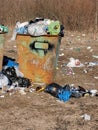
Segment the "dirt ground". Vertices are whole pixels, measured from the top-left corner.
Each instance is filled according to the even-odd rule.
[[[33,91],[31,92],[27,92],[26,95],[22,95],[18,93],[5,95],[4,97],[0,97],[0,130],[98,130],[98,97],[92,97],[88,96],[79,98],[70,98],[70,100],[66,102],[62,102],[58,100],[54,97],[46,93],[42,92],[39,92]],[[93,33],[87,34],[83,32],[84,33],[72,32],[65,32],[65,36],[63,37],[61,42],[59,55],[58,62],[58,66],[56,71],[55,82],[63,86],[67,84],[73,84],[77,87],[78,85],[83,87],[86,89],[98,89],[98,34],[96,38],[95,38]],[[5,50],[4,55],[6,55],[10,57],[15,58],[17,57],[17,52],[15,42],[9,42],[10,34],[9,34],[6,40],[5,45]],[[72,69],[73,73],[69,74],[66,69],[66,63],[68,63],[70,57],[72,57],[76,59],[79,59],[84,65],[84,67],[77,67]],[[85,64],[91,62],[96,62],[96,65],[89,67],[85,66],[87,65]],[[86,114],[90,116],[90,120],[86,120],[80,116]]]

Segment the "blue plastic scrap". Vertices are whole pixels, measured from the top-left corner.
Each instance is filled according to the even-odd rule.
[[[60,100],[65,102],[69,100],[71,96],[71,92],[68,90],[64,90],[63,88],[60,92],[59,94],[58,92],[58,97]]]
[[[18,34],[27,34],[28,30],[27,32],[27,26],[22,26],[24,27],[17,28],[16,31]]]
[[[52,83],[48,85],[47,85],[45,89],[45,93],[46,92],[59,99],[60,100],[65,102],[69,100],[71,96],[71,93],[69,85],[66,85],[63,87],[56,83]]]
[[[85,96],[86,94],[91,95],[98,96],[97,91],[98,90],[88,90],[80,86],[77,87],[71,86],[68,84],[67,84],[64,86],[63,87],[56,83],[52,83],[48,85],[47,85],[44,91],[48,93],[62,101],[66,102],[67,101],[71,98],[73,97],[78,98]]]
[[[18,68],[18,63],[17,63],[14,61],[9,60],[7,64],[8,67],[17,66]]]
[[[11,57],[3,56],[3,66],[14,67],[18,67],[20,65],[14,60],[16,59],[9,58]]]

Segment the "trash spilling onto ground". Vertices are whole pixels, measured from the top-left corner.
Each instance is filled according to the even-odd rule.
[[[19,70],[18,68],[18,64],[15,60],[10,58],[6,56],[4,56],[3,61],[3,68],[0,74],[0,89],[1,89],[3,93],[10,92],[18,88],[20,89],[21,87],[23,91],[23,88],[27,88],[31,86],[31,82],[30,79],[29,79],[25,77],[24,76]]]
[[[44,84],[39,83],[39,85],[37,84],[36,88],[31,87],[34,85],[32,81],[28,78],[24,77],[23,73],[20,72],[18,68],[19,65],[18,64],[15,60],[15,59],[10,58],[6,56],[4,56],[3,61],[3,68],[0,74],[0,85],[1,93],[0,97],[3,98],[4,98],[4,94],[9,93],[11,94],[9,95],[11,95],[18,91],[21,95],[25,95],[27,90],[26,89],[26,88],[29,89],[29,92],[35,91],[36,92],[42,92],[42,91],[49,94],[53,96],[59,100],[65,102],[69,100],[71,99],[69,98],[78,98],[88,96],[94,97],[92,96],[98,96],[97,90],[95,89],[86,89],[80,86],[76,87],[73,85],[65,84],[67,85],[62,86],[56,83]]]
[[[21,95],[25,95],[26,93],[26,88],[30,89],[29,90],[29,92],[35,91],[36,92],[42,92],[42,91],[49,94],[53,96],[59,100],[65,102],[69,100],[71,99],[69,98],[78,98],[86,96],[92,96],[90,97],[97,96],[98,96],[97,92],[98,92],[96,89],[86,89],[80,86],[76,87],[72,85],[67,84],[63,86],[60,85],[56,83],[44,84],[40,85],[42,84],[37,85],[36,88],[31,87],[34,85],[32,81],[29,79],[25,77],[24,76],[19,70],[18,68],[18,64],[15,60],[10,58],[6,56],[4,56],[3,64],[3,68],[0,74],[0,85],[1,93],[0,97],[3,98],[4,98],[4,94],[9,93],[11,94],[9,95],[11,95],[18,91]]]
[[[24,34],[32,36],[36,36],[47,35],[58,35],[62,37],[64,36],[64,31],[63,33],[64,27],[61,23],[60,25],[60,23],[57,19],[56,21],[50,19],[42,18],[34,18],[36,19],[25,22],[21,23],[19,21],[17,22],[14,30],[13,35],[11,39],[11,40],[15,40],[16,39],[16,35],[19,34]]]
[[[66,102],[67,101],[72,97],[77,98],[83,97],[88,95],[89,96],[98,96],[97,91],[97,90],[90,89],[92,90],[90,90],[82,88],[84,87],[78,86],[79,87],[72,86],[68,84],[64,85],[63,87],[60,85],[56,83],[52,83],[48,85],[47,85],[45,89],[43,90],[46,92],[57,98],[62,101]]]

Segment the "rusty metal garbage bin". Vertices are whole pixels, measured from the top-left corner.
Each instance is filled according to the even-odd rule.
[[[50,83],[54,81],[56,65],[57,65],[58,56],[60,43],[61,41],[61,37],[57,35],[53,35],[37,36],[32,36],[24,34],[17,34],[16,38],[16,42],[17,48],[18,56],[17,60],[19,64],[19,69],[24,75],[25,76],[32,80],[32,82],[43,83]]]

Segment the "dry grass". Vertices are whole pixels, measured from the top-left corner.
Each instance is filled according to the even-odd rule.
[[[13,25],[11,26],[15,25],[15,22],[19,20],[21,22],[30,20],[35,18],[36,17],[43,17],[47,18],[56,19],[60,20],[65,27],[66,30],[79,30],[77,31],[86,30],[94,30],[95,28],[95,24],[96,4],[96,0],[27,0],[13,0],[15,1],[9,0],[0,0],[0,22],[4,24]]]

